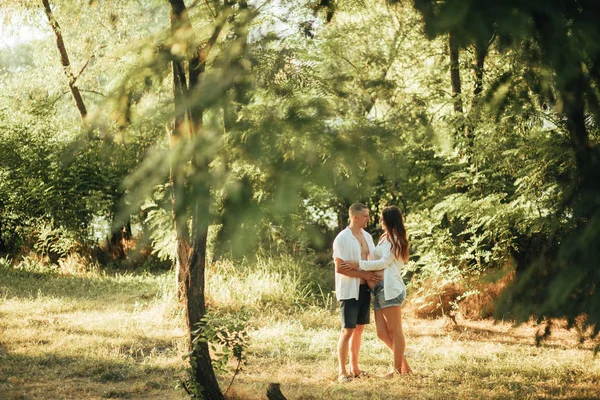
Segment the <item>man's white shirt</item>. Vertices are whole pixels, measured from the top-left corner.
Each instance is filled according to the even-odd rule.
[[[359,241],[355,238],[349,226],[337,235],[333,243],[333,257],[335,263],[335,258],[339,258],[345,261],[361,261],[361,249]],[[337,300],[359,299],[360,278],[349,277],[335,272],[335,288]],[[361,231],[369,248],[369,255],[373,254],[375,246],[371,235],[362,228]]]

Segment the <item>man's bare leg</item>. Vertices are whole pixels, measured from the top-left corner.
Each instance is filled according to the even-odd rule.
[[[361,338],[365,328],[365,325],[357,325],[350,339],[350,369],[351,373],[355,376],[360,375],[362,371],[359,369],[358,362],[361,343]]]
[[[349,344],[355,330],[356,329],[342,328],[339,339],[338,344],[338,357],[339,365],[338,374],[338,378],[343,377],[347,377],[348,375],[346,368],[346,361],[348,357],[349,348]]]

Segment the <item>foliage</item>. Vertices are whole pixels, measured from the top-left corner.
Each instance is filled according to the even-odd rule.
[[[229,390],[235,378],[240,372],[242,368],[247,362],[247,350],[250,344],[249,332],[250,328],[247,317],[242,314],[221,314],[217,312],[208,312],[193,332],[194,340],[192,345],[196,346],[201,342],[208,343],[211,350],[211,361],[216,372],[222,374],[227,373],[229,369],[227,365],[231,359],[236,363],[230,383],[225,393]],[[192,369],[189,374],[190,378],[184,382],[181,383],[186,392],[190,395],[192,399],[203,398],[202,393],[202,389],[197,382],[193,379],[195,364],[193,357],[194,352],[192,350],[188,355]]]
[[[223,284],[223,290],[250,282],[239,274],[223,283],[217,279],[235,261],[248,276],[262,276],[306,294],[291,305],[278,298],[272,303],[288,308],[330,304],[329,277],[294,267],[290,259],[268,256],[289,254],[313,264],[330,263],[328,249],[337,230],[345,226],[347,205],[356,201],[368,203],[374,216],[386,205],[397,204],[406,214],[412,248],[408,280],[427,288],[426,281],[466,284],[511,265],[516,271],[516,282],[506,293],[497,318],[566,317],[572,325],[580,314],[598,334],[598,224],[599,63],[597,9],[589,2],[562,1],[509,3],[422,0],[410,2],[317,1],[256,3],[230,2],[222,19],[220,2],[188,2],[192,29],[169,30],[168,3],[153,0],[139,3],[56,0],[54,6],[91,118],[81,123],[70,99],[52,37],[41,34],[31,42],[0,49],[0,251],[14,254],[21,249],[63,258],[83,241],[95,246],[93,221],[103,220],[114,228],[136,222],[157,258],[173,261],[176,253],[173,215],[186,215],[178,226],[210,225],[209,252],[219,268],[209,267],[211,284]],[[171,64],[208,42],[216,32],[200,80],[181,105],[174,106]],[[167,132],[173,131],[173,119],[184,114],[183,108],[203,111],[200,133],[170,144]],[[458,39],[463,112],[454,111],[449,74],[448,33]],[[48,33],[47,22],[26,2],[17,2],[7,8],[6,20]],[[486,48],[483,72],[475,64],[482,48]],[[268,305],[269,299],[260,291],[253,299]],[[172,211],[171,193],[179,200]],[[314,279],[313,284],[301,278],[302,273]],[[232,300],[246,305],[250,297]],[[186,184],[172,186],[181,176]],[[248,268],[251,259],[261,268]]]
[[[56,262],[60,258],[66,257],[72,252],[76,251],[78,243],[75,237],[68,231],[64,229],[53,229],[48,226],[42,226],[37,235],[37,239],[34,245],[34,250],[38,253],[44,256],[49,256],[51,261]]]
[[[499,50],[506,54],[517,54],[525,74],[521,76],[510,74],[501,76],[489,92],[489,97],[495,96],[501,100],[503,112],[508,102],[518,104],[527,96],[527,92],[515,92],[520,95],[514,103],[511,98],[520,81],[525,83],[541,104],[546,104],[552,111],[556,128],[554,134],[567,134],[569,138],[571,163],[575,167],[573,173],[556,174],[554,186],[562,192],[557,197],[550,213],[543,211],[547,226],[551,226],[545,244],[530,266],[521,265],[524,271],[518,275],[515,285],[506,292],[501,312],[512,312],[521,322],[533,315],[540,319],[547,317],[567,317],[570,326],[574,325],[576,317],[583,314],[586,326],[593,327],[592,337],[600,333],[600,321],[596,312],[600,303],[600,296],[596,288],[598,278],[596,265],[599,257],[595,243],[600,239],[597,185],[600,155],[597,124],[599,104],[597,93],[600,75],[597,71],[600,52],[595,42],[599,34],[592,21],[599,16],[597,7],[592,2],[558,1],[547,2],[542,8],[536,1],[524,2],[518,6],[485,2],[471,3],[459,1],[416,1],[416,6],[424,17],[426,29],[430,37],[448,33],[455,35],[461,46],[477,45],[494,34],[498,36]],[[551,191],[542,190],[542,196],[553,195]]]
[[[332,309],[334,302],[334,291],[333,275],[329,266],[321,267],[316,265],[313,257],[284,256],[271,256],[267,254],[253,259],[246,259],[235,262],[229,261],[221,261],[209,267],[208,272],[210,277],[207,283],[207,292],[208,302],[217,302],[229,310],[240,312],[244,310],[253,314],[263,314],[268,311],[276,309],[291,315],[307,308],[321,308]]]
[[[145,214],[144,227],[148,233],[150,243],[152,247],[152,252],[162,261],[168,260],[174,263],[176,258],[176,235],[173,223],[172,210],[167,210],[164,204],[168,188],[157,187],[154,196],[154,202],[149,202],[141,206],[141,211]]]
[[[123,44],[142,31],[138,28],[123,34],[130,23],[123,23],[130,17],[136,19],[137,9],[124,12],[120,3],[111,3],[111,7],[103,10],[111,26],[100,23],[95,2],[86,5],[58,1],[51,4],[58,6],[63,35],[73,63],[81,68],[77,79],[93,119],[98,118],[97,129],[93,130],[74,118],[77,113],[66,90],[55,44],[51,37],[44,34],[49,28],[40,7],[32,8],[22,2],[15,2],[2,9],[9,26],[26,24],[33,38],[33,43],[3,47],[2,52],[19,55],[26,54],[34,44],[39,57],[19,61],[19,57],[2,58],[2,69],[11,72],[3,75],[0,102],[0,146],[4,149],[0,154],[0,251],[16,251],[31,241],[31,235],[44,225],[67,230],[82,241],[91,241],[96,234],[91,223],[94,218],[107,219],[110,226],[125,196],[121,183],[161,130],[142,123],[142,130],[136,131],[112,124],[93,108],[100,104],[106,90],[110,90],[114,76],[126,63],[122,61],[107,69],[104,63],[109,57],[107,46],[113,51],[118,30]],[[75,25],[82,17],[99,29],[87,30]],[[9,38],[18,33],[7,31]],[[146,13],[146,19],[154,13]]]

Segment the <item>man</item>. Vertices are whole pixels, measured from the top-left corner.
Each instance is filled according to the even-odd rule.
[[[338,357],[339,363],[338,382],[348,382],[353,378],[368,375],[358,367],[358,358],[361,342],[361,337],[365,327],[370,321],[370,290],[366,284],[367,280],[380,281],[381,277],[377,276],[371,271],[350,270],[342,267],[341,263],[346,260],[368,260],[375,247],[372,236],[364,230],[369,222],[369,210],[363,203],[355,203],[350,206],[349,211],[350,222],[349,226],[338,234],[333,243],[333,256],[335,264],[335,277],[336,297],[340,304],[340,312],[342,327],[338,345]],[[346,360],[350,351],[350,365],[349,374],[346,368]]]

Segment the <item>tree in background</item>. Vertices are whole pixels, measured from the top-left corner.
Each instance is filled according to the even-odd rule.
[[[459,45],[463,47],[485,41],[492,31],[497,32],[500,51],[507,52],[522,48],[527,55],[523,59],[529,90],[537,95],[543,107],[549,106],[557,116],[556,135],[566,133],[570,139],[575,168],[571,181],[563,183],[564,193],[557,210],[547,217],[556,222],[539,257],[529,266],[525,268],[506,295],[502,312],[511,311],[521,322],[531,315],[539,317],[567,317],[571,327],[575,322],[575,318],[581,315],[585,321],[583,327],[593,327],[593,337],[600,332],[600,315],[596,312],[600,304],[600,294],[597,289],[599,279],[597,265],[600,255],[596,244],[600,238],[600,208],[597,182],[600,177],[597,122],[600,117],[598,95],[600,53],[596,45],[600,32],[594,24],[600,14],[600,10],[595,2],[567,1],[505,3],[450,1],[415,1],[424,18],[428,34],[432,37],[451,31],[458,36]],[[519,80],[517,76],[510,76],[503,85],[511,86],[511,79]]]

